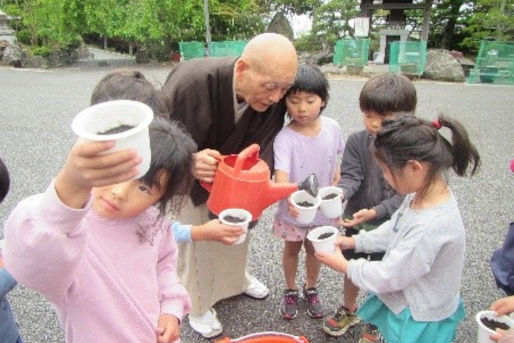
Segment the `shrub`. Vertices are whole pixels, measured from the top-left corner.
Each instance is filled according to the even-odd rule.
[[[36,47],[32,49],[32,54],[36,56],[41,56],[46,58],[51,54],[52,50],[51,48],[44,46],[40,46],[42,47]]]

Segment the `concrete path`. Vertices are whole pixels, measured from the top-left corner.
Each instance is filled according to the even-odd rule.
[[[514,220],[514,174],[509,171],[510,160],[514,157],[514,113],[514,87],[426,82],[420,81],[415,83],[418,93],[418,115],[432,119],[439,111],[455,116],[465,124],[482,157],[482,167],[474,179],[450,178],[450,184],[458,199],[467,230],[467,253],[462,285],[462,292],[468,316],[460,327],[456,342],[469,343],[476,341],[476,328],[473,318],[474,313],[486,308],[501,295],[497,290],[490,271],[489,260],[492,252],[501,245],[509,222]],[[0,102],[2,106],[1,116],[0,155],[9,167],[12,178],[12,190],[0,208],[0,223],[3,223],[17,202],[31,194],[44,191],[63,163],[74,140],[70,125],[75,113],[88,106],[91,92],[98,81],[113,68],[75,68],[59,70],[35,70],[0,68]],[[216,306],[227,335],[233,338],[260,331],[276,331],[305,336],[314,343],[331,342],[357,342],[359,330],[351,330],[341,338],[330,338],[321,331],[321,320],[313,320],[308,317],[302,304],[297,318],[291,321],[283,321],[278,311],[284,285],[281,267],[282,242],[271,235],[271,223],[274,207],[265,212],[259,225],[253,230],[248,265],[250,271],[271,288],[271,294],[261,302],[244,296],[239,296],[219,302]],[[24,341],[28,343],[63,343],[63,336],[52,307],[37,294],[20,286],[8,295],[20,325]],[[324,114],[334,118],[340,123],[345,137],[363,127],[358,104],[358,95],[365,79],[331,79],[331,98]],[[340,305],[342,293],[342,275],[323,267],[318,289],[329,313]],[[168,67],[137,66],[151,81],[158,85],[164,81],[169,71]],[[182,331],[183,343],[207,342],[189,328],[185,319]],[[303,268],[299,268],[298,285],[304,282]]]

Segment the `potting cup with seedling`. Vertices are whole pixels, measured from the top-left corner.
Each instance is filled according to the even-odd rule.
[[[321,226],[311,230],[306,237],[311,241],[316,252],[321,253],[333,253],[336,248],[334,244],[335,243],[338,232],[337,228],[330,226]]]
[[[514,328],[514,322],[508,315],[497,316],[495,312],[490,310],[486,310],[484,311],[480,311],[474,316],[478,326],[477,339],[477,343],[496,343],[490,339],[490,336],[496,333],[496,329],[499,328],[505,330],[509,330],[510,328]]]
[[[248,225],[252,221],[252,217],[251,213],[243,209],[235,208],[230,208],[222,211],[219,215],[219,219],[223,224],[233,226],[240,226],[243,228],[243,232],[237,240],[232,244],[240,244],[245,241],[247,235]]]
[[[321,200],[320,208],[322,212],[325,217],[331,219],[340,217],[343,211],[342,204],[342,199],[343,193],[341,188],[335,186],[321,187],[319,191],[319,196]]]
[[[151,156],[149,133],[148,128],[153,118],[153,110],[148,106],[140,102],[128,100],[115,100],[97,104],[83,110],[76,115],[72,122],[72,130],[79,138],[85,142],[90,141],[106,141],[111,140],[116,142],[115,146],[107,152],[113,152],[131,148],[136,148],[138,155],[143,159],[138,166],[139,172],[135,178],[140,178],[147,172],[150,166]]]
[[[316,197],[303,190],[301,190],[293,193],[290,198],[292,203],[294,207],[298,210],[299,214],[296,218],[297,222],[301,224],[310,224],[314,219],[316,215],[319,206],[321,202],[319,195]]]

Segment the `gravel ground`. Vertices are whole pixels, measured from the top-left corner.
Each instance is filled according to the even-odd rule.
[[[458,198],[467,230],[467,251],[462,288],[462,292],[468,315],[459,329],[456,342],[472,342],[476,340],[476,328],[472,314],[488,307],[492,301],[501,296],[494,283],[489,264],[491,253],[501,245],[509,222],[513,220],[514,206],[512,191],[514,187],[514,175],[508,167],[514,155],[514,145],[512,137],[514,130],[514,87],[456,84],[415,81],[418,94],[418,115],[431,119],[439,112],[450,114],[464,122],[482,157],[482,167],[473,179],[451,177],[451,186]],[[11,192],[0,208],[0,219],[2,223],[18,201],[30,194],[43,191],[59,170],[74,139],[70,126],[73,116],[87,106],[93,86],[111,69],[105,68],[69,69],[44,71],[0,68],[0,95],[2,127],[0,138],[0,154],[9,167],[13,182]],[[305,336],[312,342],[356,342],[359,333],[357,329],[340,338],[327,337],[321,330],[321,321],[309,319],[302,304],[297,318],[291,321],[283,321],[277,312],[284,285],[281,268],[281,241],[272,236],[270,226],[273,207],[266,211],[259,225],[252,230],[252,243],[248,260],[249,270],[270,287],[271,293],[265,300],[257,301],[244,296],[239,296],[220,302],[216,306],[227,336],[234,338],[260,331],[276,331]],[[30,343],[51,343],[64,342],[53,308],[37,294],[20,286],[8,295],[20,325],[24,341]],[[340,124],[345,136],[363,127],[357,99],[365,78],[331,79],[331,98],[324,114],[335,118]],[[321,296],[328,310],[333,311],[341,303],[342,275],[323,266],[319,286]],[[169,70],[166,66],[141,67],[147,77],[158,84],[163,82]],[[185,324],[182,330],[183,342],[205,342]],[[299,285],[304,281],[303,269],[298,277]]]

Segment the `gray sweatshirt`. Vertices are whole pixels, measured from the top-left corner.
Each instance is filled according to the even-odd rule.
[[[341,180],[338,186],[342,188],[345,197],[348,201],[345,208],[344,216],[351,216],[356,212],[362,209],[366,209],[375,208],[377,215],[376,220],[368,222],[370,224],[379,225],[391,216],[402,203],[404,196],[397,194],[387,183],[384,179],[381,171],[374,161],[369,148],[374,138],[365,130],[351,133],[346,143],[341,165]]]
[[[453,193],[448,201],[431,208],[419,210],[410,208],[409,206],[414,194],[407,195],[397,212],[394,213],[391,219],[372,231],[362,231],[355,237],[355,250],[368,253],[382,251],[386,252],[383,261],[349,260],[347,275],[358,288],[374,293],[397,315],[408,306],[414,319],[418,321],[438,321],[446,318],[453,314],[458,307],[465,248],[465,229]]]

